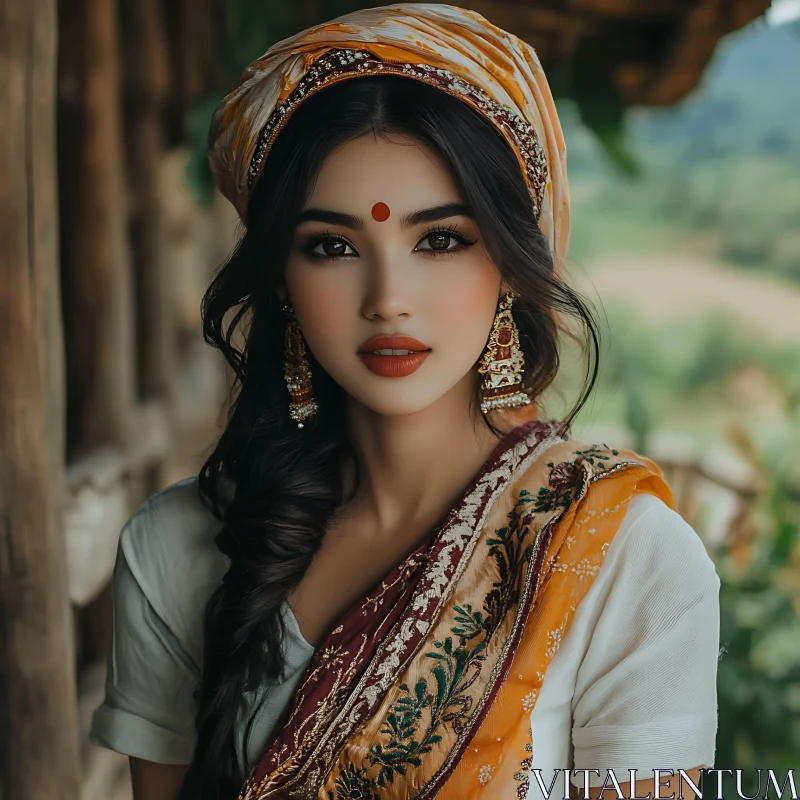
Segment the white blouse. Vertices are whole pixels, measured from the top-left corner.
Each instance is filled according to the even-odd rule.
[[[652,779],[654,769],[686,769],[714,764],[717,717],[716,675],[719,646],[719,578],[698,534],[655,496],[635,496],[591,586],[575,613],[573,623],[548,667],[538,700],[530,713],[534,764],[547,788],[557,770],[598,769],[601,774],[589,773],[589,785],[600,786],[611,768],[620,782],[629,780],[629,770],[637,769],[636,780]],[[182,764],[190,762],[194,744],[195,690],[202,662],[202,618],[207,601],[227,570],[228,558],[218,551],[213,541],[220,524],[197,497],[197,478],[189,478],[154,494],[128,522],[121,533],[113,580],[114,629],[108,664],[105,701],[93,714],[90,740],[102,746],[152,762]],[[287,664],[282,681],[248,694],[245,715],[239,725],[239,758],[247,770],[258,761],[277,718],[288,702],[314,650],[303,638],[289,604],[283,606],[288,635],[284,648]],[[256,714],[245,763],[242,736],[248,718]],[[536,780],[531,774],[528,800],[544,797]],[[551,798],[564,797],[564,772],[559,773]],[[572,784],[583,786],[583,773],[572,774]]]

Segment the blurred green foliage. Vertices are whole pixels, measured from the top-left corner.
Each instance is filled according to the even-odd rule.
[[[568,147],[570,180],[575,222],[569,255],[578,262],[605,253],[663,248],[690,237],[703,236],[721,258],[742,268],[770,271],[800,282],[800,81],[800,21],[773,29],[759,22],[723,41],[698,90],[675,108],[633,111],[627,115],[628,144],[633,158],[641,165],[639,180],[632,180],[608,161],[594,139],[583,130],[580,113],[565,104],[562,115]]]
[[[772,393],[781,397],[783,419],[800,421],[800,344],[778,344],[752,334],[735,320],[720,314],[694,319],[679,318],[656,324],[646,320],[635,307],[611,299],[604,306],[601,321],[603,331],[599,375],[592,399],[577,418],[576,425],[609,424],[624,425],[633,435],[636,449],[647,452],[652,434],[661,428],[683,431],[702,444],[711,445],[720,443],[726,423],[733,421],[746,425],[756,424],[764,412],[732,394],[730,382],[739,372],[751,368],[764,375]],[[554,385],[543,402],[549,414],[560,415],[562,405],[574,401],[581,380],[582,358],[572,343],[565,343],[561,369]]]
[[[720,317],[690,322],[683,320],[655,325],[644,320],[633,308],[612,304],[608,307],[604,348],[596,396],[601,400],[583,411],[576,424],[612,423],[626,427],[633,435],[635,449],[648,453],[653,433],[669,430],[689,433],[701,451],[727,440],[726,428],[738,431],[733,442],[764,484],[751,512],[747,547],[732,546],[730,541],[711,552],[720,578],[721,648],[718,672],[719,725],[717,738],[716,767],[745,769],[743,791],[753,797],[757,788],[756,768],[773,768],[779,776],[797,765],[800,743],[800,465],[797,461],[800,443],[800,346],[778,346],[745,334],[732,320]],[[759,408],[738,407],[729,387],[733,375],[747,367],[762,371],[783,401],[782,414],[767,420]],[[734,779],[727,775],[723,782],[724,797],[737,798]],[[576,367],[558,378],[569,386],[577,385]],[[704,534],[702,518],[697,531]]]
[[[760,443],[759,471],[767,484],[756,509],[756,534],[743,566],[729,548],[720,548],[714,555],[721,586],[720,592],[722,653],[718,673],[719,724],[716,765],[745,769],[744,795],[753,796],[758,788],[755,768],[771,767],[779,776],[796,767],[800,746],[800,621],[798,614],[800,563],[796,556],[800,535],[800,477],[793,462],[800,440],[796,433],[793,439]],[[730,786],[725,797],[736,797],[735,791]]]

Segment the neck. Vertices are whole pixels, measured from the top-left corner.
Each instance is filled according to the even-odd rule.
[[[377,537],[394,536],[403,531],[409,534],[429,529],[439,521],[461,496],[469,483],[497,446],[499,439],[486,425],[480,415],[476,419],[470,408],[471,395],[474,391],[474,381],[464,381],[434,404],[415,414],[389,416],[379,415],[352,401],[348,409],[348,425],[359,462],[361,481],[350,508],[371,520]]]

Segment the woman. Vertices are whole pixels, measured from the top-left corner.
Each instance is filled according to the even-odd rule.
[[[560,319],[569,314],[584,324],[596,358],[597,330],[588,309],[559,277],[569,229],[564,146],[552,98],[533,50],[475,13],[444,5],[397,5],[354,13],[279,43],[248,69],[239,88],[224,100],[211,127],[211,161],[219,186],[240,211],[247,233],[204,297],[204,333],[236,370],[240,387],[226,429],[201,474],[154,495],[124,527],[114,579],[115,628],[106,699],[93,718],[93,740],[131,756],[135,798],[531,798],[573,790],[597,795],[611,768],[626,795],[653,791],[653,769],[693,770],[714,764],[719,581],[699,538],[672,509],[671,495],[656,464],[633,453],[569,441],[567,430],[593,383],[594,369],[574,410],[564,421],[538,421],[535,402],[557,373]]]

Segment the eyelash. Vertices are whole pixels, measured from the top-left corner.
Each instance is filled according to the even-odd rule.
[[[443,251],[437,251],[430,249],[419,251],[437,257],[454,255],[475,244],[476,240],[469,241],[459,229],[457,224],[447,228],[434,227],[427,230],[420,239],[420,242],[434,234],[442,234],[450,236],[460,242],[460,247]],[[323,242],[332,239],[344,242],[347,246],[352,247],[343,237],[325,231],[321,234],[316,235],[302,248],[302,252],[311,259],[330,262],[348,259],[354,257],[350,255],[328,256],[318,254],[313,252],[314,248]]]

